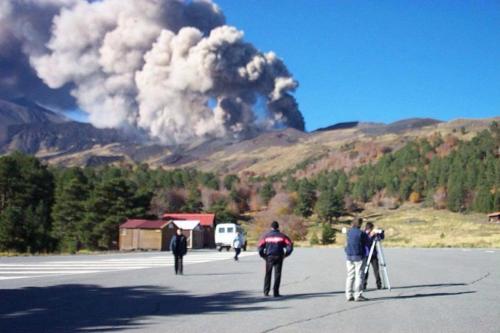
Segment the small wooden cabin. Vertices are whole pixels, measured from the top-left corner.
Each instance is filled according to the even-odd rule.
[[[491,222],[498,222],[496,223],[500,222],[500,211],[498,212],[492,213],[488,215],[488,221]]]
[[[151,220],[129,219],[119,227],[119,250],[152,250],[165,251],[169,249],[169,244],[170,240],[176,231],[167,227],[170,221],[158,220]]]

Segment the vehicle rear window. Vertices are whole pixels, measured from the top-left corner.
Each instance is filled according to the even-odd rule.
[[[227,230],[228,233],[232,233],[233,232],[233,228],[232,227],[228,227]]]
[[[225,232],[225,228],[220,228],[219,231],[219,233],[224,233]]]

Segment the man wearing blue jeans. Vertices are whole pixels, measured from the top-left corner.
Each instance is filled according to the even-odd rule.
[[[365,252],[365,248],[367,241],[367,234],[360,230],[362,222],[362,218],[355,218],[352,223],[351,227],[347,233],[347,243],[345,248],[346,258],[347,277],[346,282],[346,297],[347,301],[366,301],[367,299],[362,296],[363,270],[364,262],[366,254]]]

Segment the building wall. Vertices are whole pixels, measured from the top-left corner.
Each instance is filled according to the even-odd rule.
[[[122,250],[131,250],[133,249],[132,242],[132,235],[133,229],[120,228],[119,233],[119,249]]]
[[[201,230],[184,230],[182,231],[183,235],[187,238],[187,247],[190,249],[197,249],[204,248],[204,232]],[[171,238],[173,237],[176,232],[176,230],[179,228],[175,227],[171,229],[173,231],[172,235],[169,235],[168,242],[170,243]],[[168,227],[164,229],[169,229]]]
[[[119,243],[119,250],[136,250],[140,249],[149,250],[168,250],[170,238],[168,238],[168,232],[166,228],[160,229],[134,229],[120,228]]]
[[[214,228],[208,226],[202,226],[203,234],[204,243],[203,241],[203,247],[208,248],[215,248]]]
[[[168,251],[171,239],[176,233],[176,227],[168,227],[168,226],[162,229],[136,229],[120,228],[119,235],[119,250],[138,250],[140,249],[151,250]],[[183,233],[188,239],[188,247],[196,249],[203,248],[210,248],[214,247],[214,239],[213,228],[207,227],[203,227],[199,230],[184,230]]]
[[[154,250],[161,250],[162,248],[162,234],[161,229],[139,229],[140,233],[139,249]]]
[[[176,229],[174,228],[169,228],[168,226],[163,229],[163,244],[162,251],[169,251],[170,249],[170,243],[172,239],[176,232]]]
[[[191,233],[191,248],[196,249],[203,248],[204,246],[204,234],[203,230],[192,230]]]

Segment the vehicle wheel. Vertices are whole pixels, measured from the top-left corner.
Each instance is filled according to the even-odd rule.
[[[230,247],[226,247],[226,248],[227,253],[230,249]]]
[[[220,253],[222,251],[222,247],[218,247],[217,251],[218,250]]]

